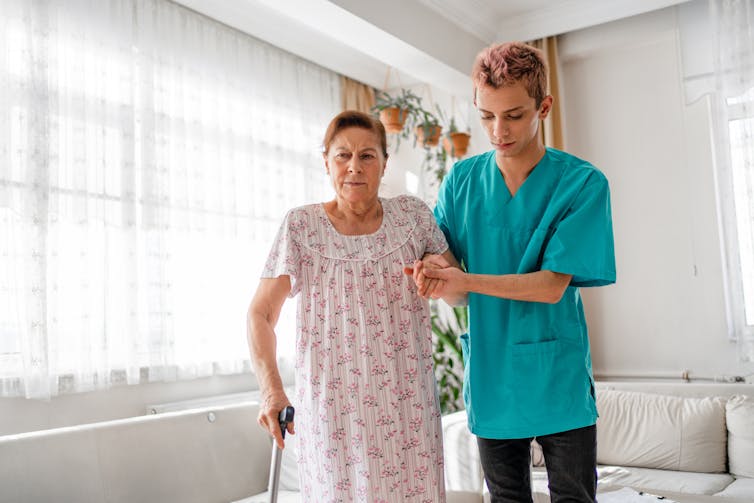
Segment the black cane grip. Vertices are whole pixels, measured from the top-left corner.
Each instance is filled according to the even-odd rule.
[[[282,437],[285,438],[287,428],[287,424],[293,421],[294,417],[294,406],[288,406],[281,410],[279,417],[279,422],[281,430]]]

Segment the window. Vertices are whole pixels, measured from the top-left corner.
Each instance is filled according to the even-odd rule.
[[[754,79],[754,11],[749,0],[695,0],[677,5],[683,80],[687,105],[704,96],[709,96],[716,196],[719,216],[729,338],[737,343],[740,361],[754,361],[754,89],[752,85]]]
[[[328,120],[339,110],[339,76],[165,0],[120,0],[37,3],[8,0],[0,11],[0,214],[0,396],[46,397],[62,392],[105,388],[112,384],[195,377],[248,370],[245,313],[272,240],[287,208],[327,198],[331,192],[318,150]],[[278,326],[282,356],[293,354],[294,316],[289,305]]]
[[[727,122],[727,137],[729,149],[722,158],[722,162],[728,162],[730,166],[729,179],[726,184],[730,187],[730,195],[721,211],[728,222],[724,226],[724,234],[726,234],[728,299],[733,339],[754,337],[754,86],[745,93],[726,100],[725,115]]]
[[[743,283],[744,312],[747,326],[754,326],[754,197],[752,179],[752,156],[752,149],[754,149],[754,116],[745,116],[737,111],[743,112],[740,100],[728,100],[729,106],[732,110],[730,116],[734,117],[729,123],[729,135],[731,139],[731,163],[733,176],[734,196],[736,212],[736,221],[739,239],[739,252],[741,259],[741,276]],[[750,111],[754,111],[754,87],[745,98]]]

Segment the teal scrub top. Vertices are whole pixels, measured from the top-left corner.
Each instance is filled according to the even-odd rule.
[[[615,262],[609,188],[605,176],[591,164],[567,153],[548,148],[545,154],[512,198],[496,163],[494,150],[456,163],[441,185],[435,215],[454,255],[469,273],[497,275],[526,273],[546,270],[573,275],[561,300],[555,304],[511,300],[473,293],[469,294],[469,332],[461,337],[465,368],[463,393],[470,430],[479,437],[494,439],[525,438],[561,432],[595,424],[597,417],[587,328],[579,287],[608,285],[615,282]]]

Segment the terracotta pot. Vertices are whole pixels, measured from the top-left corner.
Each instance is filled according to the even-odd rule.
[[[429,147],[438,145],[440,137],[442,131],[442,127],[438,125],[428,128],[429,135],[425,138],[425,129],[421,126],[417,126],[415,131],[417,140],[418,143],[424,147]]]
[[[406,111],[396,107],[391,107],[380,110],[379,117],[384,126],[387,133],[399,133],[402,131],[407,115]]]
[[[467,153],[470,137],[469,133],[454,132],[449,134],[450,138],[445,137],[443,140],[446,151],[453,157],[458,158],[462,157]]]

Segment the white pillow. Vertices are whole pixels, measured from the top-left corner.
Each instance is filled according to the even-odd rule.
[[[597,392],[597,407],[599,414],[597,425],[597,460],[599,464],[650,468],[709,473],[726,472],[726,454],[727,444],[725,420],[725,399],[718,397],[694,398],[602,389]]]
[[[754,477],[754,398],[746,395],[733,395],[726,404],[726,413],[728,436],[728,451],[730,472],[737,477]]]

